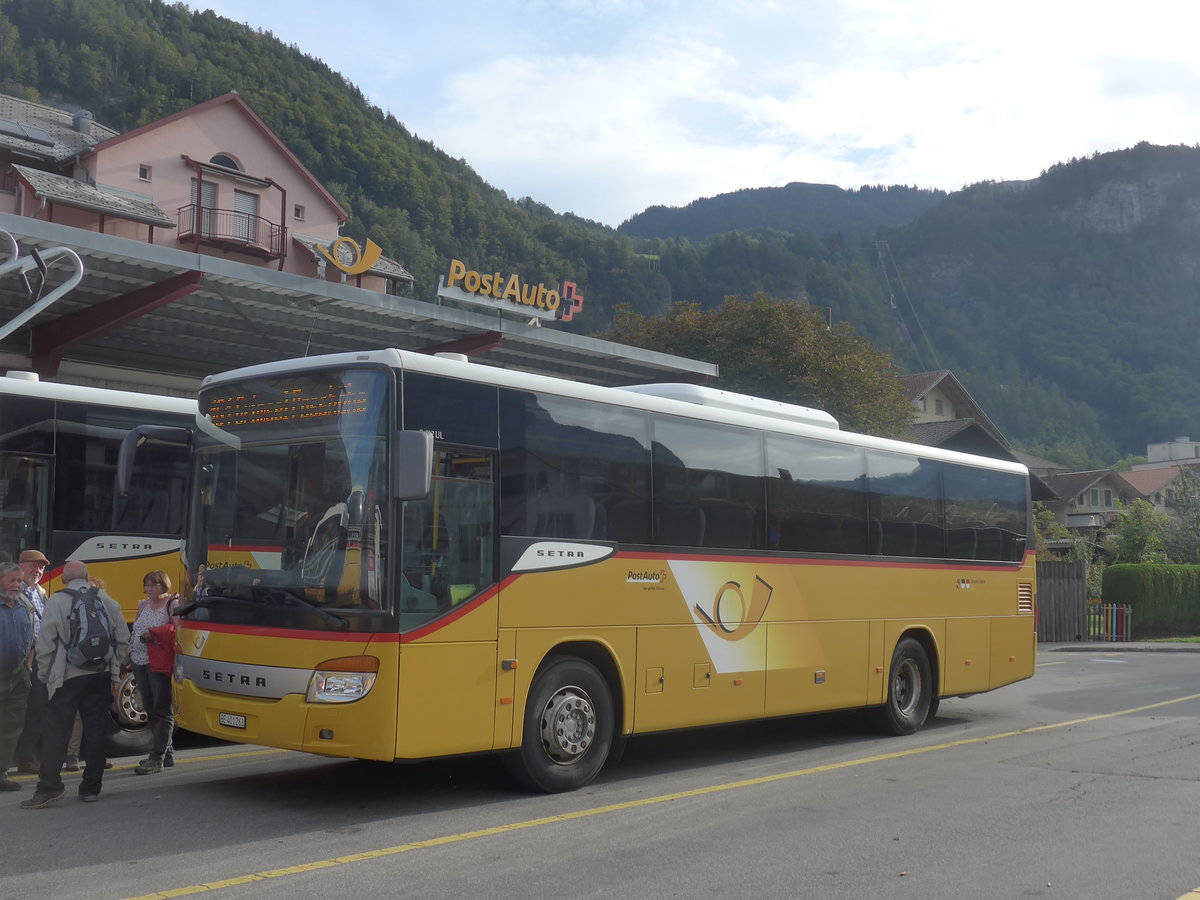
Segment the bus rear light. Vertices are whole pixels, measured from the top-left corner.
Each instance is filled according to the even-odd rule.
[[[380,661],[374,657],[363,656],[338,658],[325,661],[316,667],[310,680],[306,695],[307,702],[315,703],[345,703],[360,700],[368,694],[376,681]]]

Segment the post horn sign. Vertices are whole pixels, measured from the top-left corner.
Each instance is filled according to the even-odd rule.
[[[364,247],[360,247],[354,240],[348,237],[339,237],[330,244],[328,248],[320,246],[316,248],[327,261],[346,274],[357,275],[368,271],[381,257],[382,249],[368,238]]]
[[[459,259],[451,259],[446,272],[439,278],[438,297],[494,308],[510,308],[514,311],[535,318],[568,322],[583,308],[584,298],[578,291],[576,283],[565,281],[559,287],[549,288],[543,283],[531,284],[515,273],[485,272],[474,271]]]

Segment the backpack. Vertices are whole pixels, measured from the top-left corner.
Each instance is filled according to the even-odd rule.
[[[64,589],[73,599],[69,620],[70,634],[66,649],[66,661],[77,668],[98,671],[105,670],[116,645],[115,637],[108,614],[96,588],[90,585],[80,590]]]

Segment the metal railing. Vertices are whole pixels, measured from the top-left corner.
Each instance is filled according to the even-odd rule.
[[[1087,610],[1088,634],[1089,640],[1122,642],[1131,640],[1131,630],[1132,614],[1130,605],[1114,604],[1089,604]]]
[[[235,210],[207,207],[196,204],[190,204],[179,208],[177,215],[179,240],[194,238],[202,242],[231,247],[242,247],[275,257],[283,255],[285,228],[263,217]]]

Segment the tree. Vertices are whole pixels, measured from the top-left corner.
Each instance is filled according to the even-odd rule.
[[[1137,499],[1130,504],[1121,506],[1110,526],[1109,532],[1105,540],[1105,548],[1109,553],[1113,563],[1133,563],[1166,562],[1165,536],[1170,525],[1169,517],[1155,509],[1152,504],[1143,499]]]
[[[696,303],[673,303],[664,317],[646,317],[625,303],[617,307],[612,330],[597,337],[654,350],[712,361],[721,367],[718,387],[765,398],[823,409],[837,418],[844,429],[888,437],[903,438],[916,413],[899,380],[899,372],[890,355],[875,348],[847,323],[828,324],[825,309],[756,293],[749,301],[738,296],[728,296],[722,306],[706,312]]]
[[[1200,564],[1200,478],[1189,468],[1184,467],[1172,484],[1173,499],[1172,504],[1176,518],[1172,519],[1166,535],[1166,546],[1170,558],[1177,563]]]

